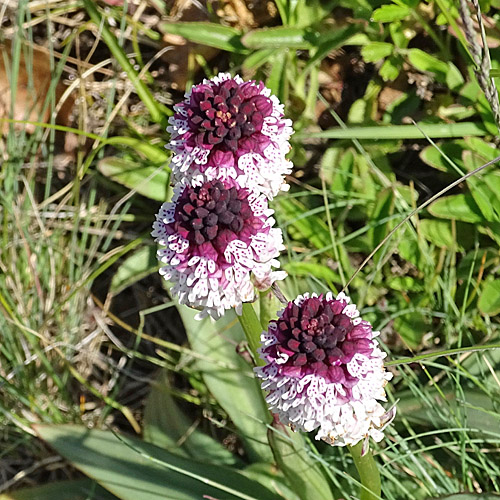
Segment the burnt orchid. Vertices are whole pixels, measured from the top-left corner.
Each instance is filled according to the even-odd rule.
[[[171,137],[169,147],[174,153],[171,164],[173,180],[187,179],[190,183],[198,185],[209,179],[233,179],[242,187],[264,194],[270,199],[281,190],[287,190],[288,186],[284,181],[284,175],[291,173],[292,163],[284,158],[290,149],[288,140],[293,132],[291,120],[283,118],[283,106],[261,82],[249,81],[245,82],[238,76],[233,77],[225,72],[194,86],[185,95],[185,100],[174,107],[175,113],[169,120]]]
[[[286,277],[286,272],[272,270],[280,266],[276,258],[283,247],[281,230],[274,227],[273,210],[269,209],[266,196],[242,188],[233,181],[211,180],[197,186],[181,183],[176,185],[172,202],[164,203],[157,215],[152,235],[163,248],[158,251],[158,259],[166,265],[159,272],[173,284],[171,291],[178,296],[180,303],[199,309],[198,319],[209,315],[216,320],[228,309],[235,308],[237,313],[241,313],[242,302],[254,301],[255,289],[267,289],[274,281]]]
[[[379,333],[373,331],[370,323],[362,320],[356,307],[345,294],[341,293],[335,299],[330,292],[324,295],[306,294],[299,296],[278,313],[278,319],[271,321],[268,331],[261,335],[260,355],[266,364],[255,369],[257,376],[262,379],[262,388],[269,392],[266,402],[282,423],[289,424],[296,430],[310,431],[319,429],[315,439],[322,439],[335,446],[353,445],[370,436],[377,442],[383,438],[383,430],[394,418],[395,410],[386,411],[378,401],[385,401],[385,385],[393,376],[384,369],[383,360],[385,356],[374,339]]]

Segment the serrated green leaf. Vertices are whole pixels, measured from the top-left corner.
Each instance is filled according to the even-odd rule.
[[[484,218],[472,195],[468,193],[466,194],[460,194],[444,197],[437,200],[428,207],[428,211],[433,215],[440,218],[460,220],[459,221],[474,223],[484,222]]]
[[[376,62],[390,55],[395,47],[392,44],[384,42],[372,42],[362,47],[361,52],[362,56],[366,62]]]
[[[163,202],[167,199],[170,174],[165,168],[139,165],[135,162],[129,161],[115,157],[108,157],[99,161],[98,168],[101,173],[114,181],[131,189],[135,189],[138,193],[155,200]]]
[[[196,500],[208,496],[231,499],[278,500],[278,497],[254,481],[227,467],[197,462],[192,459],[183,458],[133,437],[119,437],[109,431],[90,430],[82,426],[70,425],[37,425],[33,427],[37,434],[75,467],[83,472],[122,500]]]
[[[226,51],[240,53],[248,53],[247,49],[241,42],[242,32],[234,28],[214,23],[204,22],[184,22],[170,23],[164,22],[159,25],[160,30],[164,32],[179,35],[193,42],[214,47]]]
[[[500,280],[496,279],[485,283],[478,302],[478,306],[481,313],[487,315],[492,316],[496,315],[500,313]]]
[[[411,13],[411,9],[407,6],[391,5],[384,5],[374,11],[371,20],[375,22],[381,22],[383,23],[397,21],[401,20],[407,17]]]

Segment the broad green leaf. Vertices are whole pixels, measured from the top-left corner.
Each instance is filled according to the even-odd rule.
[[[160,24],[160,30],[164,32],[179,35],[193,42],[214,47],[226,51],[240,53],[247,53],[248,51],[245,46],[241,43],[242,32],[234,28],[214,23],[204,22],[185,22],[169,23],[165,22]]]
[[[407,30],[403,28],[403,24],[397,21],[390,23],[389,27],[389,31],[392,39],[395,45],[400,49],[405,49],[410,41],[411,37],[408,33],[412,33],[412,30]]]
[[[452,221],[431,219],[424,219],[419,222],[418,230],[420,234],[423,235],[426,240],[440,248],[445,248],[456,251],[462,251],[466,248],[470,248],[473,244],[474,238],[474,228],[464,223],[458,222],[453,223]],[[455,228],[451,225],[455,223]]]
[[[197,462],[192,459],[183,458],[133,437],[119,437],[109,431],[90,430],[82,426],[68,425],[37,425],[33,427],[38,435],[75,467],[96,481],[102,486],[123,500],[196,500],[210,496],[215,498],[234,499],[277,500],[278,496],[273,494],[256,482],[250,480],[238,472],[223,466]]]
[[[460,88],[464,83],[464,78],[459,70],[452,62],[448,62],[448,69],[445,78],[445,82],[451,90],[456,90]]]
[[[242,37],[241,41],[245,47],[252,49],[274,48],[279,49],[307,49],[315,46],[319,37],[319,33],[311,28],[300,28],[284,26],[278,26],[278,27],[257,29],[249,32]]]
[[[293,432],[288,428],[279,424],[275,424],[273,428],[269,430],[269,439],[273,446],[276,461],[280,469],[293,487],[293,489],[302,499],[327,500],[334,500],[328,483],[322,471],[318,461],[308,452],[306,443],[303,436],[299,433]]]
[[[382,65],[379,71],[380,76],[382,77],[384,81],[391,81],[395,80],[398,76],[401,70],[402,62],[400,56],[396,55],[392,55],[386,59]]]
[[[413,49],[409,49],[407,54],[409,62],[417,69],[421,71],[431,72],[441,76],[443,79],[447,77],[446,76],[448,69],[447,63],[428,53],[416,48],[411,48]]]
[[[141,194],[151,199],[163,202],[167,199],[169,188],[168,188],[170,173],[165,168],[148,166],[144,167],[134,162],[114,157],[108,157],[99,161],[98,168],[101,173],[116,182],[136,191]]]
[[[200,321],[195,319],[196,311],[185,306],[179,306],[178,309],[184,324],[191,347],[195,351],[201,355],[201,359],[196,360],[194,368],[200,371],[208,389],[223,409],[227,412],[235,426],[252,460],[268,462],[272,460],[272,454],[267,441],[267,426],[271,417],[264,400],[260,386],[253,374],[252,369],[243,358],[235,355],[235,346],[246,339],[234,312],[229,311],[220,319],[216,322],[210,318],[206,318]]]
[[[416,349],[420,344],[423,337],[431,328],[420,313],[415,312],[409,313],[397,317],[394,321],[394,330],[398,333],[409,348]]]
[[[496,169],[485,174],[482,173],[477,176],[470,177],[467,181],[471,193],[484,216],[485,220],[492,222],[500,222],[500,174]],[[478,167],[484,163],[484,159],[472,151],[464,151],[463,158],[468,170],[472,170]]]
[[[113,500],[118,498],[109,492],[90,479],[81,479],[77,480],[59,481],[46,485],[29,488],[24,488],[8,493],[0,494],[0,500]]]
[[[392,44],[384,42],[372,42],[362,47],[361,54],[366,62],[376,62],[390,55],[395,47]]]
[[[428,165],[441,171],[453,173],[458,176],[458,171],[451,165],[443,155],[441,151],[452,160],[459,169],[463,171],[466,169],[462,157],[463,153],[468,147],[464,140],[457,140],[455,141],[449,141],[438,144],[440,151],[433,145],[429,145],[422,150],[419,157]]]
[[[444,197],[437,200],[428,207],[428,211],[433,215],[440,218],[453,219],[465,222],[475,223],[484,222],[484,218],[472,195],[468,193],[466,194],[460,194]]]
[[[371,20],[375,22],[381,22],[383,23],[397,21],[401,20],[407,17],[411,12],[410,8],[406,6],[392,5],[384,5],[374,11]]]
[[[500,279],[494,279],[496,280],[489,281],[484,284],[482,291],[479,298],[478,305],[479,309],[481,313],[487,315],[492,316],[496,315],[500,313]]]
[[[118,269],[113,276],[110,287],[110,293],[116,295],[128,287],[140,280],[156,271],[159,265],[156,256],[156,247],[150,245],[140,248],[140,249],[125,259],[120,265]]]
[[[210,436],[193,427],[193,421],[178,406],[175,399],[171,395],[171,389],[167,374],[164,370],[157,380],[153,382],[151,391],[146,402],[144,414],[144,439],[149,442],[181,456],[189,456],[196,460],[206,462],[233,466],[239,463],[237,457]]]

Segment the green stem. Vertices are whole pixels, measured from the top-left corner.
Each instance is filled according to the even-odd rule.
[[[361,481],[362,486],[360,494],[360,500],[377,500],[381,498],[381,484],[380,475],[376,463],[370,450],[363,456],[361,454],[363,445],[363,441],[360,441],[357,445],[348,448],[352,456]]]
[[[259,320],[251,303],[243,303],[242,314],[237,317],[242,327],[247,339],[249,347],[257,365],[263,365],[266,363],[261,360],[256,350],[260,347],[260,336],[263,331],[263,328]]]

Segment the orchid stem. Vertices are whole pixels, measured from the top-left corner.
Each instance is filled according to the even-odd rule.
[[[252,304],[250,303],[243,303],[242,314],[237,316],[244,332],[252,355],[256,365],[264,365],[265,363],[260,357],[257,350],[260,346],[260,336],[264,329],[261,324]]]
[[[369,450],[362,456],[363,441],[361,441],[353,446],[348,447],[352,456],[362,484],[360,495],[360,500],[379,500],[381,497],[381,483],[380,476],[377,465],[370,450]]]

